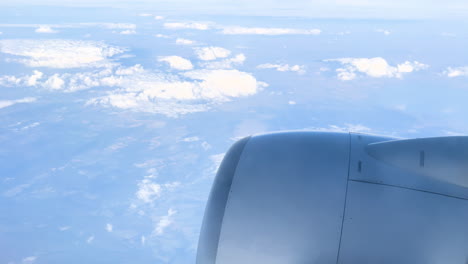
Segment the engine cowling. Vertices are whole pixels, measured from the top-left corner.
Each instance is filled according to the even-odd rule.
[[[197,264],[282,263],[380,263],[422,263],[467,263],[468,256],[468,137],[449,137],[401,140],[392,138],[349,133],[299,132],[284,132],[248,137],[234,144],[226,154],[216,176],[206,208],[198,246]]]

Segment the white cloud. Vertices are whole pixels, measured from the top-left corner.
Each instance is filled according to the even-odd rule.
[[[65,231],[70,229],[72,227],[68,226],[61,226],[63,227],[59,227],[60,232],[61,231]]]
[[[76,24],[69,24],[73,27],[99,27],[107,29],[125,29],[134,30],[137,28],[136,24],[128,23],[80,23]]]
[[[141,244],[144,246],[146,242],[146,237],[142,235],[141,238]]]
[[[113,225],[109,223],[107,223],[105,228],[107,232],[112,232],[113,230]]]
[[[193,137],[187,137],[182,139],[183,142],[192,142],[199,141],[200,139],[199,137],[195,136]]]
[[[135,30],[131,29],[126,29],[128,30],[124,30],[120,32],[120,34],[125,35],[132,35],[137,33]]]
[[[275,69],[278,71],[284,72],[289,71],[296,72],[300,74],[304,74],[305,72],[305,66],[303,65],[291,65],[291,66],[288,64],[273,64],[267,63],[265,64],[261,64],[257,66],[257,68],[262,69]]]
[[[15,58],[10,60],[17,62],[22,63],[30,67],[72,68],[85,67],[109,67],[110,63],[109,58],[117,54],[123,53],[125,49],[118,47],[107,45],[101,42],[72,40],[54,39],[47,40],[45,39],[40,40],[26,39],[11,39],[7,40],[0,40],[0,52],[12,55],[19,56],[23,58]]]
[[[74,73],[54,74],[45,78],[43,78],[43,73],[38,71],[34,71],[33,75],[19,77],[13,76],[0,76],[0,85],[7,86],[19,86],[21,85],[42,87],[51,90],[60,90],[66,92],[72,92],[100,86],[107,86],[114,87],[120,84],[122,78],[130,78],[127,76],[138,74],[143,74],[146,72],[140,64],[129,67],[123,67],[121,66],[115,69],[115,73],[112,69],[107,68],[102,70],[102,69],[91,72]],[[40,83],[40,79],[44,79],[44,81]]]
[[[224,48],[210,46],[212,47],[195,48],[195,52],[199,58],[199,59],[204,60],[214,60],[218,58],[224,58],[228,57],[231,53],[232,52]]]
[[[465,67],[448,67],[446,71],[444,73],[446,76],[451,78],[455,77],[459,77],[464,76],[464,77],[468,76],[468,66],[463,66]]]
[[[134,93],[125,93],[114,92],[116,93],[111,93],[107,96],[90,100],[88,104],[100,105],[106,107],[111,107],[124,110],[128,110],[140,112],[156,113],[165,115],[172,118],[191,113],[206,111],[209,109],[209,106],[202,104],[187,104],[164,100],[157,101],[150,98],[141,97]]]
[[[29,125],[27,125],[21,128],[20,130],[25,130],[39,126],[40,124],[39,122],[35,122]]]
[[[239,54],[234,57],[229,59],[230,62],[242,64],[246,59],[246,56],[245,55],[241,53],[242,54]]]
[[[43,26],[39,26],[35,31],[37,33],[58,33],[58,31],[51,28],[50,26],[42,25]]]
[[[137,15],[143,17],[147,17],[154,16],[152,14],[148,13],[141,13]]]
[[[153,18],[156,20],[163,20],[164,18],[164,16],[162,16],[158,15]]]
[[[207,142],[205,141],[201,143],[201,147],[205,150],[207,150],[211,148],[211,145]]]
[[[237,65],[239,65],[243,64],[246,59],[245,55],[243,54],[239,54],[234,57],[233,57],[227,59],[216,61],[212,61],[204,62],[200,64],[203,67],[207,69],[230,69]]]
[[[231,97],[238,97],[252,95],[256,93],[260,87],[264,86],[264,84],[257,82],[255,78],[250,74],[236,70],[198,70],[184,73],[185,76],[195,80],[199,80],[200,81],[195,83],[196,87],[194,90],[195,94],[195,98],[213,99],[220,100],[225,100]]]
[[[138,168],[146,168],[156,166],[163,166],[163,164],[162,160],[156,159],[151,159],[153,160],[148,160],[144,162],[140,163],[135,163],[134,166]]]
[[[127,23],[65,23],[61,24],[0,24],[0,27],[15,28],[36,28],[41,27],[62,28],[78,28],[97,27],[109,29],[135,29],[136,25],[135,24]]]
[[[34,86],[38,83],[38,79],[39,80],[43,77],[43,73],[39,71],[35,70],[34,70],[32,75],[27,78],[26,83],[29,86]]]
[[[383,34],[385,35],[389,35],[392,33],[388,30],[384,29],[378,29],[375,31]]]
[[[156,34],[155,37],[162,38],[172,38],[170,36],[162,34]]]
[[[34,263],[37,259],[39,257],[35,256],[30,256],[22,259],[22,264],[30,264]]]
[[[302,29],[280,28],[274,28],[252,27],[245,27],[234,26],[230,27],[224,27],[221,32],[224,34],[233,35],[243,34],[252,35],[317,35],[321,33],[321,30],[317,29]]]
[[[284,28],[258,27],[251,27],[231,26],[217,25],[213,23],[209,22],[200,22],[193,21],[189,22],[167,22],[162,25],[167,29],[193,29],[197,30],[220,29],[220,33],[230,35],[317,35],[321,33],[321,29],[306,29]]]
[[[157,224],[156,225],[154,232],[154,234],[158,236],[163,234],[166,228],[167,229],[173,222],[172,216],[176,214],[177,212],[177,211],[171,208],[170,208],[165,216],[161,217]]]
[[[88,100],[87,104],[141,112],[158,113],[173,117],[177,117],[184,114],[203,111],[207,111],[213,105],[228,101],[233,98],[253,95],[268,85],[263,82],[257,81],[255,77],[248,73],[230,69],[205,70],[195,70],[170,74],[145,70],[140,64],[129,67],[119,67],[112,69],[108,68],[86,72],[55,74],[43,77],[41,72],[35,72],[31,75],[21,77],[9,76],[0,76],[0,85],[11,86],[30,85],[56,91],[70,92],[97,87],[117,87],[118,89],[108,91],[106,95]],[[238,60],[236,55],[232,60]]]
[[[307,130],[321,131],[324,132],[355,132],[368,133],[372,131],[372,129],[368,127],[364,126],[360,124],[351,124],[347,123],[342,126],[334,125],[330,125],[327,127],[316,127],[308,128]]]
[[[197,70],[181,73],[183,80],[175,75],[163,75],[151,72],[146,72],[129,76],[113,76],[105,78],[110,86],[117,86],[123,88],[118,90],[109,92],[109,95],[89,100],[88,104],[108,106],[130,110],[165,114],[172,117],[177,117],[178,115],[202,111],[206,111],[210,105],[214,103],[227,101],[231,98],[253,95],[267,84],[257,81],[251,74],[234,70]]]
[[[338,68],[340,69],[337,69],[338,74],[338,78],[343,81],[345,81],[352,80],[356,78],[356,73],[355,75],[354,71],[346,71],[346,70],[342,68]]]
[[[450,136],[467,136],[468,134],[468,133],[453,131],[444,130],[442,131],[445,135]]]
[[[296,101],[291,100],[287,102],[289,103],[287,104],[292,105],[296,105],[297,104]]]
[[[89,238],[85,241],[89,244],[91,244],[94,240],[95,238],[93,234],[92,236],[88,237]]]
[[[181,183],[176,181],[177,182],[172,182],[164,184],[163,187],[166,189],[164,190],[172,191],[181,186]]]
[[[129,67],[119,67],[115,72],[116,75],[132,75],[137,73],[141,73],[144,72],[144,68],[140,64],[136,64],[136,65]]]
[[[208,23],[196,22],[167,22],[162,25],[167,29],[191,29],[202,30],[206,30],[210,28],[210,26]]]
[[[176,44],[181,45],[191,45],[195,44],[195,41],[187,39],[181,38],[177,38],[176,40]]]
[[[344,58],[327,60],[325,61],[331,62],[335,61],[340,63],[345,67],[336,69],[339,79],[344,81],[356,79],[358,73],[362,73],[370,77],[379,78],[385,77],[390,78],[402,78],[403,74],[421,70],[428,68],[428,65],[415,61],[411,62],[409,61],[393,66],[389,65],[386,60],[380,57],[373,58]]]
[[[8,197],[13,197],[17,195],[22,193],[22,192],[27,189],[32,185],[29,183],[24,183],[26,184],[21,184],[11,188],[7,190],[3,193],[3,196]]]
[[[233,98],[253,95],[268,85],[259,81],[251,74],[231,69],[235,65],[242,64],[246,58],[242,53],[233,57],[222,60],[203,62],[206,69],[202,70],[192,70],[193,66],[190,61],[177,56],[159,57],[160,61],[167,62],[173,68],[191,70],[171,74],[152,70],[146,70],[139,64],[129,67],[125,67],[115,63],[108,67],[93,68],[83,72],[66,73],[46,75],[39,71],[34,71],[32,75],[20,76],[0,76],[0,85],[7,86],[34,86],[57,91],[70,92],[97,87],[116,87],[117,89],[106,91],[104,95],[96,97],[87,101],[87,105],[95,105],[133,111],[163,114],[172,117],[177,117],[184,114],[205,111],[217,104],[228,101]],[[99,42],[71,41],[85,47],[90,46],[91,52],[75,52],[71,46],[63,44],[64,40],[54,40],[50,43],[44,42],[39,45],[26,39],[26,44],[33,47],[29,49],[13,47],[13,43],[23,45],[23,40],[0,41],[0,50],[29,57],[37,64],[59,67],[67,67],[71,65],[63,66],[63,58],[67,61],[77,56],[78,62],[72,62],[78,66],[85,65],[89,62],[93,65],[110,61],[104,54],[121,52],[123,50],[105,52],[101,50],[110,47]],[[201,56],[206,59],[229,57],[230,51],[219,47],[208,47],[199,51]],[[83,61],[79,56],[87,53],[96,54],[97,59],[90,59]],[[43,54],[36,55],[40,49],[46,50],[47,57]],[[62,49],[56,46],[66,46]]]
[[[44,82],[37,84],[43,87],[50,90],[61,90],[67,92],[73,92],[100,86],[113,86],[118,85],[119,75],[133,74],[139,71],[143,71],[141,65],[135,65],[135,66],[126,68],[122,67],[117,68],[115,72],[116,76],[112,75],[112,69],[106,69],[98,71],[71,74],[67,73],[63,74],[55,74],[51,76]]]
[[[144,203],[151,203],[157,199],[161,197],[162,193],[166,191],[172,191],[179,187],[181,185],[180,182],[172,182],[163,184],[159,184],[154,182],[149,179],[153,177],[146,177],[145,179],[141,180],[138,184],[138,189],[136,193],[136,197]]]
[[[20,77],[13,76],[9,75],[5,75],[0,77],[0,86],[14,86],[21,85],[23,81],[24,83],[24,78]]]
[[[62,26],[65,27],[74,27],[78,28],[83,27],[99,27],[107,29],[136,29],[137,26],[135,24],[127,23],[78,23],[76,24],[66,24]]]
[[[137,184],[139,188],[136,194],[137,198],[141,200],[145,203],[150,203],[154,201],[156,199],[160,197],[162,190],[162,189],[161,185],[153,182],[148,179],[144,179]]]
[[[0,109],[5,108],[11,106],[15,104],[22,103],[29,103],[34,102],[38,99],[31,97],[27,97],[25,98],[14,100],[0,100]]]
[[[423,69],[427,69],[428,67],[428,65],[415,61],[412,62],[406,61],[404,63],[400,64],[397,65],[397,75],[400,73],[410,73],[414,71],[418,71]]]
[[[35,122],[27,124],[24,124],[24,122],[16,122],[18,123],[8,126],[9,127],[10,127],[12,131],[19,132],[27,130],[36,127],[40,125],[40,122]],[[26,183],[28,184],[24,184],[18,185],[8,190],[3,193],[4,196],[11,197],[16,195],[19,194],[32,185],[31,183]],[[53,188],[49,186],[41,189],[42,190],[37,190],[33,191],[33,193],[37,193],[54,192]],[[52,168],[52,170],[56,170],[58,168]],[[6,178],[7,180],[10,179],[14,179],[12,178]]]
[[[163,56],[165,57],[160,57],[159,56],[158,61],[163,62],[167,62],[170,66],[171,68],[179,70],[189,70],[193,69],[193,67],[192,63],[188,60],[179,56]]]
[[[27,86],[35,86],[39,83],[38,81],[43,78],[43,73],[39,71],[35,70],[34,70],[32,75],[27,75],[20,77],[6,75],[4,76],[0,76],[0,86],[16,86],[20,85]]]
[[[59,90],[64,88],[65,81],[61,78],[60,78],[58,74],[54,74],[54,75],[47,79],[48,80],[44,83],[44,87],[45,87],[52,90]]]

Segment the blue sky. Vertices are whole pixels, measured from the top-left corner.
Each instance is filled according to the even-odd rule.
[[[260,0],[256,1],[242,0],[203,0],[194,5],[192,0],[168,0],[164,1],[158,0],[139,0],[130,2],[125,0],[101,0],[97,1],[85,0],[81,1],[71,0],[44,0],[39,3],[29,0],[20,0],[10,3],[6,2],[0,4],[4,6],[26,6],[37,5],[80,7],[94,7],[117,8],[152,11],[182,14],[187,15],[200,14],[221,15],[219,14],[242,15],[283,16],[297,16],[315,18],[351,18],[360,19],[364,18],[385,19],[464,19],[468,13],[468,4],[462,0],[436,1],[414,0],[410,1],[400,0],[389,1],[381,0],[337,0],[333,1],[323,0],[306,1],[302,0],[281,1],[277,0]]]
[[[466,108],[468,68],[467,55],[468,35],[464,18],[468,7],[463,1],[430,2],[416,1],[306,1],[260,1],[206,1],[194,4],[190,1],[165,2],[85,1],[44,1],[39,5],[28,0],[14,3],[0,3],[0,101],[0,211],[0,263],[194,263],[198,236],[205,204],[216,169],[228,147],[240,138],[252,134],[283,130],[351,131],[407,138],[467,134]]]

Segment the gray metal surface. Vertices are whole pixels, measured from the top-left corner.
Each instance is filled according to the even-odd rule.
[[[468,199],[468,188],[452,183],[456,179],[464,176],[468,177],[467,171],[468,165],[460,158],[467,150],[464,145],[459,144],[459,149],[445,145],[441,141],[448,143],[453,140],[445,138],[441,138],[445,140],[427,139],[419,139],[391,141],[396,139],[357,134],[352,133],[351,138],[350,179],[368,182],[397,186],[406,188],[431,192]],[[422,150],[426,150],[424,158],[424,167],[420,169],[420,155]],[[434,169],[433,174],[439,175],[439,177],[430,177],[427,169]],[[455,175],[450,174],[453,168],[457,168],[459,173]],[[451,160],[454,155],[460,156],[457,159]],[[459,161],[462,163],[456,166],[453,164]],[[377,143],[374,145],[369,145],[373,143]],[[396,155],[400,154],[401,158]],[[373,156],[369,155],[373,152]],[[412,166],[417,166],[417,169]]]
[[[239,141],[231,147],[225,156],[219,168],[213,184],[206,208],[199,239],[197,255],[197,263],[212,264],[216,263],[216,256],[221,228],[228,196],[232,183],[235,171],[244,148],[250,137],[248,137]]]
[[[318,132],[289,132],[256,136],[236,143],[227,154],[218,172],[206,211],[201,234],[197,260],[197,264],[278,264],[282,263],[353,264],[468,264],[468,137],[450,137],[406,140],[359,134],[322,133]]]
[[[382,185],[350,181],[348,188],[347,204],[339,262],[343,264],[365,263],[392,264],[463,264],[468,263],[468,201],[429,193]]]
[[[410,139],[371,144],[366,147],[367,152],[372,156],[378,160],[414,173],[430,177],[439,181],[459,186],[468,192],[468,137],[456,136],[458,137],[446,137],[426,138]]]
[[[338,251],[348,172],[349,142],[349,134],[301,132],[264,135],[252,137],[246,145],[235,174],[224,216],[217,256],[217,264],[306,263],[335,264]]]

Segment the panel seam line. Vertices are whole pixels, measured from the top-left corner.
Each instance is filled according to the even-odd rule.
[[[351,154],[351,146],[352,142],[351,133],[349,133],[349,140],[348,159],[348,170],[346,182],[345,196],[344,205],[342,216],[342,220],[340,233],[338,249],[336,261],[336,264],[338,264],[340,255],[341,246],[343,233],[344,223],[345,218],[347,201],[348,189],[350,172]]]
[[[436,192],[424,190],[408,187],[407,187],[396,185],[381,183],[369,181],[356,179],[349,179],[348,181],[358,182],[363,183],[378,185],[386,186],[391,187],[409,190],[427,193],[430,194],[438,195],[450,198],[458,199],[463,200],[468,200],[468,198],[466,198],[450,195]]]

